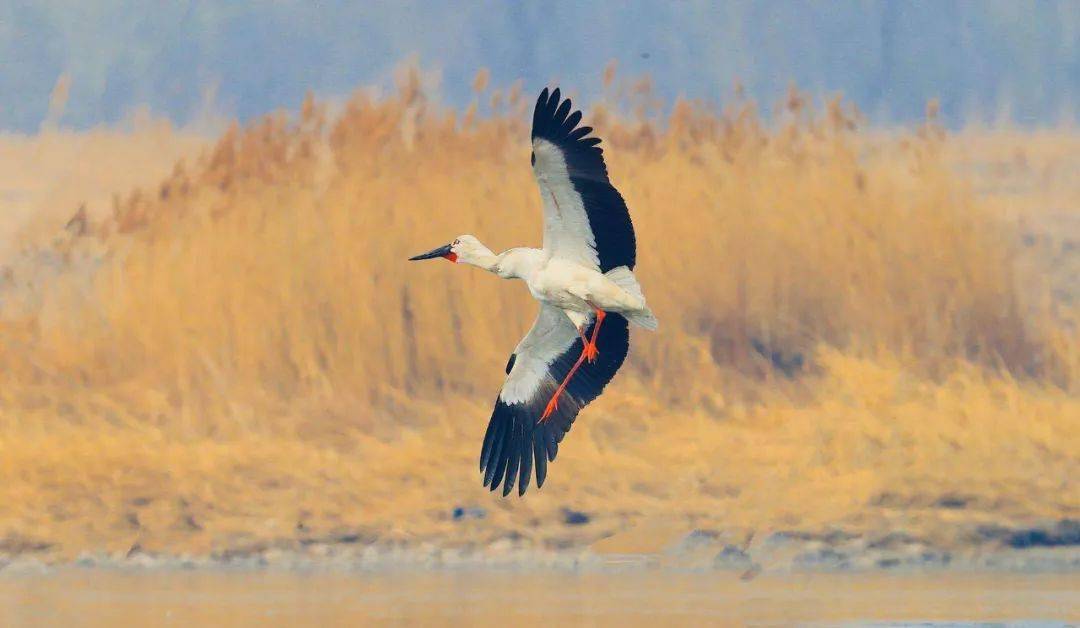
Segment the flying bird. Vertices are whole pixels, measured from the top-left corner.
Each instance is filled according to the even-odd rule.
[[[635,234],[626,204],[609,179],[598,137],[590,137],[591,127],[579,125],[583,116],[556,90],[542,90],[533,113],[531,163],[544,209],[543,248],[513,248],[496,255],[472,235],[463,235],[444,246],[409,259],[418,260],[443,258],[455,263],[473,265],[507,279],[521,279],[541,305],[537,319],[511,355],[505,367],[506,377],[489,421],[479,460],[484,483],[492,492],[502,485],[504,497],[517,485],[520,496],[526,492],[534,472],[538,489],[545,481],[548,463],[555,459],[560,443],[582,408],[599,396],[623,363],[629,347],[629,324],[655,331],[658,323],[648,306],[633,270],[636,260]]]

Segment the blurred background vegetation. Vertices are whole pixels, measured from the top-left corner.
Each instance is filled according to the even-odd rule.
[[[365,79],[335,73],[371,49],[397,55],[396,47],[352,38],[356,53],[341,56],[316,26],[348,12],[288,21],[291,3],[258,8],[193,10],[196,36],[163,37],[154,15],[112,25],[137,30],[100,46],[78,63],[114,54],[136,78],[121,95],[84,91],[115,75],[64,61],[30,118],[6,108],[2,124],[25,131],[0,135],[0,552],[70,559],[84,552],[224,555],[336,542],[480,548],[508,542],[539,549],[577,548],[636,529],[718,530],[748,539],[769,531],[909,538],[951,549],[978,547],[989,524],[1007,529],[1075,518],[1080,502],[1075,476],[1080,444],[1080,139],[1068,117],[1077,81],[1068,63],[1070,17],[1052,2],[1032,5],[1042,49],[1018,26],[993,44],[1045,51],[1046,67],[1029,73],[1013,58],[991,77],[1027,94],[1018,78],[1055,85],[1025,104],[931,77],[950,66],[977,83],[954,55],[927,66],[927,89],[943,93],[910,111],[905,73],[925,52],[905,36],[919,13],[907,5],[846,5],[827,27],[792,22],[801,10],[824,16],[824,4],[729,5],[758,61],[733,70],[719,53],[709,81],[662,51],[709,49],[657,42],[647,58],[620,42],[645,21],[594,39],[625,55],[581,79],[562,83],[603,139],[612,178],[628,201],[640,238],[640,275],[662,325],[660,333],[635,335],[629,361],[607,392],[580,417],[543,489],[522,500],[496,498],[482,488],[476,467],[482,435],[508,354],[534,318],[535,304],[521,288],[452,265],[408,265],[407,256],[468,231],[497,248],[540,244],[540,206],[528,162],[528,115],[544,74],[559,60],[547,47],[521,53],[524,64],[469,72],[400,62],[392,72],[364,59]],[[862,67],[860,77],[890,76],[888,90],[876,92],[807,51],[806,67],[852,88],[853,98],[819,95],[834,84],[809,77],[805,93],[760,62],[802,43],[771,36],[810,27],[821,51],[849,13],[876,24],[873,37],[906,42],[892,66]],[[941,22],[958,18],[966,47],[1013,4],[943,5]],[[81,14],[8,5],[20,41]],[[261,55],[279,21],[297,25],[309,50],[287,64]],[[545,15],[529,8],[507,23],[536,38]],[[558,76],[575,75],[596,64],[595,53],[576,51]],[[191,123],[191,98],[219,78],[219,90]],[[200,36],[246,54],[210,62]],[[217,29],[231,15],[257,36],[255,43]],[[956,102],[985,112],[1008,103],[1008,115],[989,126]],[[127,54],[153,34],[161,59]],[[487,8],[478,23],[447,29],[458,33],[498,21],[501,9]],[[389,26],[394,8],[375,6],[368,18]],[[664,25],[712,14],[692,5]],[[41,74],[22,47],[18,75]],[[154,67],[176,69],[179,97]],[[218,109],[233,93],[237,122]],[[750,67],[757,79],[719,81]],[[228,75],[232,61],[248,63],[243,77]]]

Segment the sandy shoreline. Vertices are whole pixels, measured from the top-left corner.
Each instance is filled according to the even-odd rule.
[[[136,547],[126,553],[84,552],[71,562],[30,552],[0,557],[0,577],[48,574],[69,568],[129,571],[173,571],[177,570],[307,572],[341,573],[420,570],[424,571],[547,570],[575,572],[648,571],[732,572],[747,580],[762,574],[972,572],[1005,573],[1080,573],[1080,523],[1068,520],[1047,528],[1034,528],[1024,539],[1013,534],[1004,541],[984,542],[951,549],[935,546],[899,533],[873,538],[835,533],[820,535],[779,531],[741,546],[730,542],[724,534],[699,529],[654,552],[612,551],[600,542],[587,547],[554,550],[534,547],[530,542],[502,539],[484,546],[440,547],[429,542],[409,543],[366,543],[352,537],[299,544],[285,543],[222,551],[204,556],[149,553]]]

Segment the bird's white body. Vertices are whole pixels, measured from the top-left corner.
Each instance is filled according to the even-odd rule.
[[[597,309],[631,315],[647,311],[644,299],[625,290],[607,276],[594,269],[561,259],[553,258],[536,267],[525,278],[531,294],[537,299],[569,312],[592,313]]]
[[[532,296],[537,300],[555,307],[564,312],[577,329],[582,329],[590,322],[596,309],[623,314],[632,322],[649,329],[655,329],[655,321],[642,295],[632,272],[624,266],[605,273],[564,258],[554,256],[548,250],[529,248],[514,248],[496,256],[473,236],[465,235],[458,238],[452,246],[458,262],[478,266],[503,278],[524,280]]]

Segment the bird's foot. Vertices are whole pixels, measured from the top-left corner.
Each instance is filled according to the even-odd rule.
[[[595,362],[598,356],[599,352],[596,344],[592,342],[584,343],[583,353],[588,362],[591,363]]]
[[[559,392],[556,392],[548,403],[540,419],[540,422],[543,422],[550,416],[558,409],[558,400]]]

